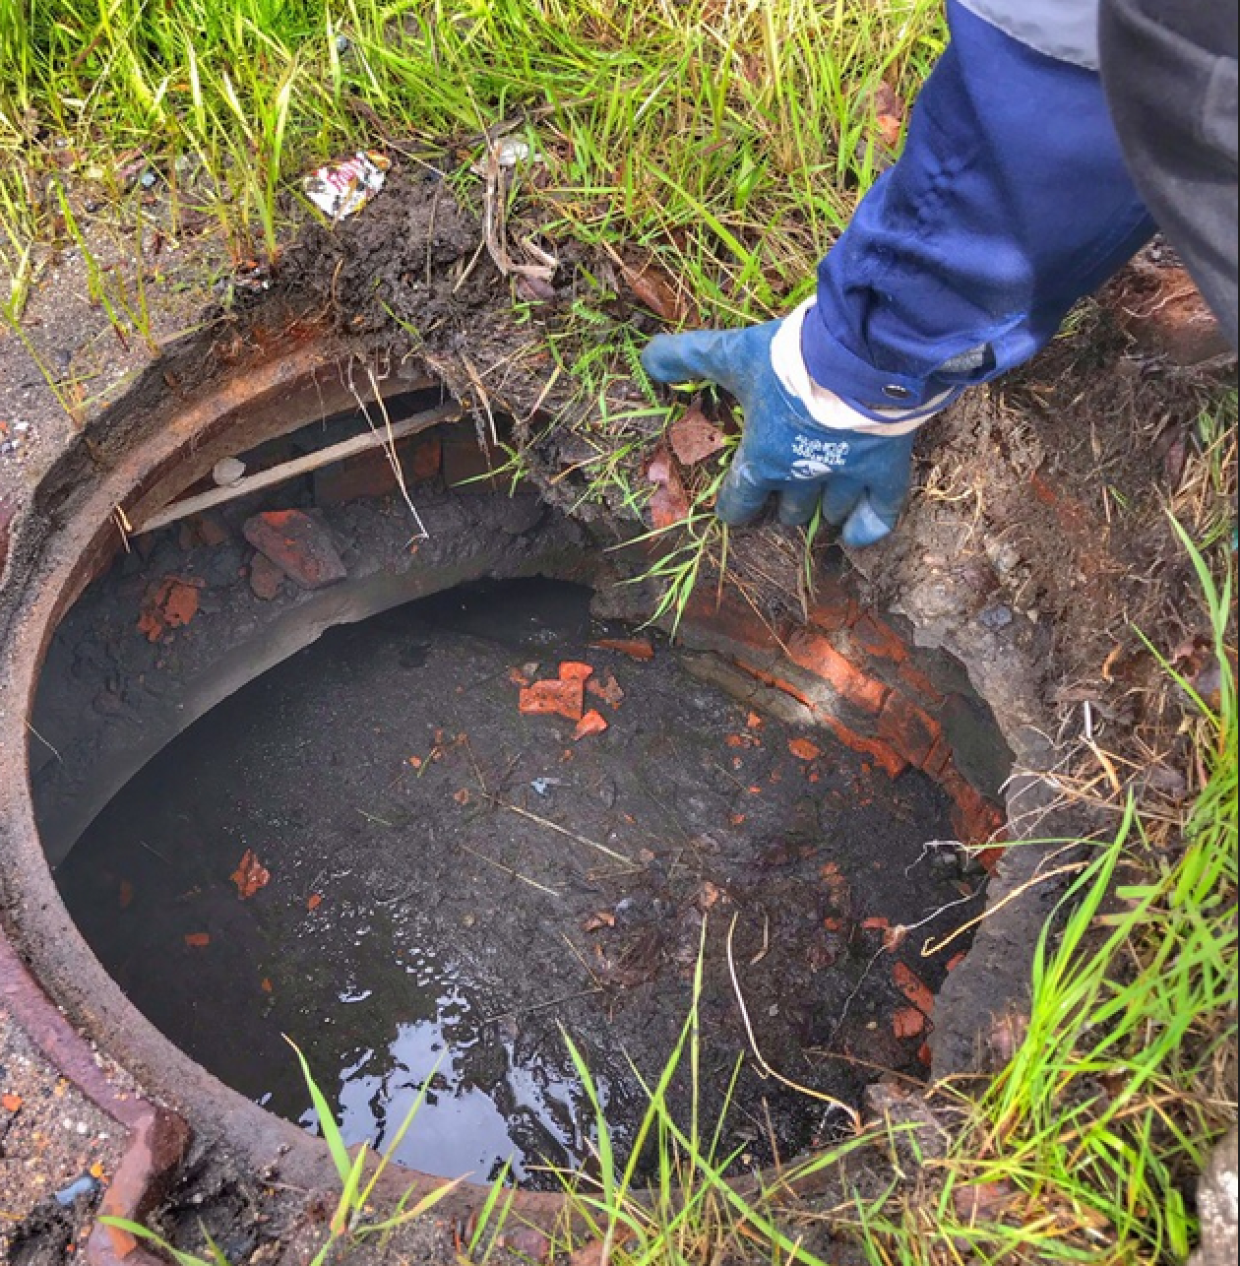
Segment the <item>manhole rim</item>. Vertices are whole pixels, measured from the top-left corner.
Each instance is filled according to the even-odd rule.
[[[127,428],[114,464],[100,473],[84,495],[61,476],[62,504],[39,506],[18,523],[20,538],[0,602],[0,617],[13,631],[9,661],[0,668],[0,714],[23,719],[0,734],[0,825],[0,866],[7,902],[2,912],[29,973],[67,1014],[85,1043],[95,1043],[157,1101],[169,1103],[206,1136],[227,1142],[257,1168],[274,1162],[308,1186],[330,1187],[336,1176],[326,1145],[232,1090],[163,1035],[126,998],[88,946],[61,901],[41,844],[30,791],[30,759],[26,733],[48,644],[59,620],[91,577],[94,564],[118,538],[118,506],[139,523],[212,465],[211,441],[217,444],[267,400],[313,390],[321,401],[325,382],[353,383],[358,355],[329,336],[300,330],[264,346],[200,392],[177,399],[171,390],[159,391],[136,424]],[[540,1221],[560,1215],[566,1203],[560,1194],[517,1191],[515,1209]],[[396,1165],[387,1173],[389,1191],[438,1189],[447,1180]],[[466,1216],[478,1207],[491,1189],[482,1184],[463,1184],[446,1210]],[[389,357],[373,353],[370,367],[390,371]],[[83,436],[74,448],[80,466],[90,443]],[[295,425],[303,425],[312,415],[303,411]]]
[[[65,1016],[75,1032],[50,1035],[34,1010],[17,1004],[18,986],[2,992],[57,1070],[80,1086],[67,1045],[74,1035],[90,1061],[111,1060],[156,1104],[167,1104],[197,1132],[242,1154],[255,1171],[275,1163],[288,1178],[307,1187],[331,1187],[337,1180],[327,1145],[231,1089],[162,1034],[127,998],[91,950],[61,900],[39,835],[31,790],[31,716],[46,651],[60,619],[92,575],[95,561],[119,541],[118,506],[127,513],[176,469],[184,487],[213,463],[203,457],[205,437],[219,441],[264,401],[307,392],[321,399],[325,381],[353,382],[358,356],[329,335],[307,338],[299,331],[252,355],[202,392],[177,401],[169,390],[126,437],[110,468],[99,472],[84,498],[66,494],[61,505],[41,506],[38,501],[67,458],[43,474],[26,515],[18,517],[9,568],[0,591],[0,613],[10,632],[9,652],[0,671],[0,715],[17,719],[0,733],[0,868],[4,892],[0,932],[12,952],[5,966],[13,979],[24,976]],[[392,1194],[435,1190],[449,1180],[395,1164],[385,1172],[383,1187]],[[546,1218],[564,1209],[563,1195],[518,1190],[514,1208],[527,1216]],[[442,1210],[463,1218],[479,1207],[491,1189],[479,1183],[462,1183]],[[363,358],[373,369],[388,370],[382,355]],[[80,460],[87,441],[84,434],[70,448]]]

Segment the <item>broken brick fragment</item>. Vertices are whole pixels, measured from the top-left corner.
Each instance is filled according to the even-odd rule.
[[[615,651],[626,655],[634,659],[644,661],[653,660],[655,653],[654,648],[649,640],[639,638],[625,639],[604,638],[591,643],[593,647]]]
[[[280,569],[301,588],[308,590],[320,589],[343,580],[348,573],[327,528],[318,518],[299,510],[263,511],[246,521],[242,530],[246,540]]]
[[[137,626],[150,642],[159,641],[167,631],[187,625],[197,613],[199,604],[199,592],[204,583],[201,579],[167,575],[147,594]]]
[[[574,739],[579,740],[586,737],[602,733],[609,728],[607,720],[597,710],[591,709],[583,715],[574,732]]]
[[[246,900],[252,897],[271,880],[270,872],[259,861],[252,849],[246,849],[236,869],[230,877],[238,891],[239,899]]]
[[[520,713],[528,715],[559,715],[575,722],[581,720],[584,709],[584,683],[581,679],[571,680],[558,679],[536,682],[521,688],[518,705]]]
[[[601,699],[614,709],[619,707],[625,697],[625,692],[620,686],[613,674],[608,674],[603,680],[596,677],[586,683],[587,692]]]

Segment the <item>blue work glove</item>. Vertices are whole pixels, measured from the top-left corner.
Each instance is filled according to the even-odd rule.
[[[669,384],[708,380],[722,386],[739,401],[745,416],[741,443],[717,498],[716,515],[727,524],[740,525],[757,516],[772,492],[779,494],[778,512],[781,523],[796,526],[809,522],[819,504],[828,523],[842,527],[842,541],[853,548],[873,544],[892,532],[909,487],[914,429],[933,413],[933,408],[879,422],[856,411],[838,397],[811,382],[800,356],[800,326],[806,304],[791,317],[735,331],[703,331],[654,337],[641,353],[642,366],[652,379]]]

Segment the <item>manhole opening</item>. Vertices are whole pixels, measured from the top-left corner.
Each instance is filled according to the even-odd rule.
[[[985,868],[954,842],[1003,775],[983,709],[914,671],[907,651],[867,645],[859,615],[831,645],[877,702],[856,696],[813,657],[702,611],[688,621],[694,651],[591,615],[592,593],[615,583],[598,545],[526,492],[512,499],[490,481],[471,429],[440,427],[401,444],[406,487],[431,535],[421,539],[381,449],[195,514],[133,541],[66,614],[48,652],[30,741],[41,830],[63,899],[96,955],[140,1011],[198,1063],[252,1101],[314,1129],[309,1099],[282,1033],[304,1048],[350,1142],[387,1143],[419,1094],[426,1100],[396,1158],[424,1172],[491,1180],[507,1163],[524,1186],[556,1187],[544,1167],[589,1165],[596,1127],[563,1040],[567,1032],[592,1067],[618,1148],[635,1138],[651,1083],[681,1034],[700,950],[704,964],[698,1087],[685,1064],[668,1093],[679,1119],[728,1117],[720,1145],[739,1170],[773,1163],[830,1138],[841,1124],[822,1103],[759,1075],[746,1037],[742,1003],[766,1061],[793,1080],[853,1104],[883,1071],[924,1076],[935,991],[958,951],[924,958],[921,949],[981,912]],[[362,432],[366,419],[345,413],[245,454],[249,469],[270,468]],[[417,393],[388,403],[393,422],[427,405]],[[911,706],[936,728],[927,738],[900,710]]]

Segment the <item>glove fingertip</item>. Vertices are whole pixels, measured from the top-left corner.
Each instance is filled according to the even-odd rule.
[[[846,546],[853,548],[864,548],[874,544],[883,539],[893,531],[894,523],[878,513],[873,506],[868,496],[863,496],[845,522],[841,534],[841,539]]]

